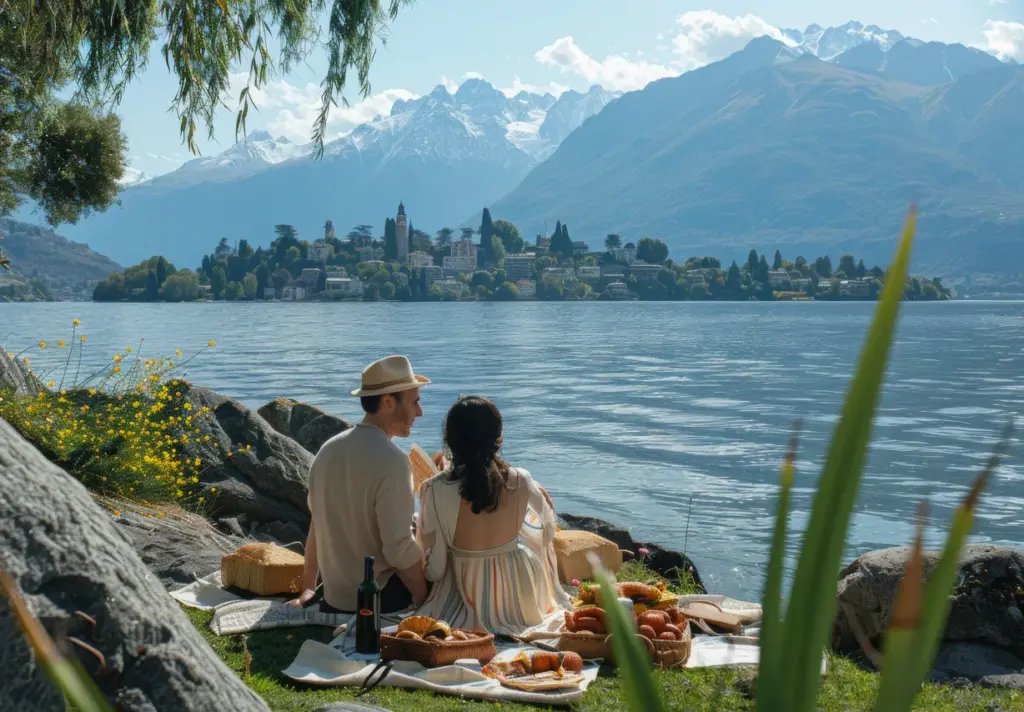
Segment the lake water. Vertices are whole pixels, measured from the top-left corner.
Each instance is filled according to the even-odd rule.
[[[112,353],[145,337],[144,354],[169,356],[178,347],[189,353],[215,338],[218,345],[188,366],[188,378],[257,407],[277,396],[297,398],[354,420],[360,415],[358,401],[349,396],[365,363],[384,355],[403,352],[435,383],[423,392],[424,417],[416,424],[412,438],[427,449],[438,447],[444,411],[460,393],[492,397],[506,417],[506,459],[529,470],[551,493],[559,511],[597,516],[630,528],[637,537],[690,552],[711,590],[750,598],[760,596],[780,463],[793,421],[803,419],[793,527],[803,527],[824,451],[874,306],[866,303],[762,303],[150,304],[0,304],[0,342],[13,351],[38,341],[68,340],[73,317],[81,319],[89,359],[108,364]],[[849,541],[849,554],[909,542],[917,503],[930,501],[929,543],[937,543],[974,475],[979,471],[1009,416],[1024,412],[1024,303],[906,303]],[[973,540],[1018,545],[1024,542],[1024,459],[1019,440],[982,500]],[[34,366],[59,357],[58,350],[33,351]],[[790,538],[791,555],[800,540]]]

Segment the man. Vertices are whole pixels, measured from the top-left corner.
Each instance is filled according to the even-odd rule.
[[[415,418],[422,416],[419,391],[430,379],[415,374],[407,357],[390,356],[368,366],[362,373],[361,388],[351,393],[359,397],[366,417],[357,425],[325,442],[311,465],[308,484],[311,521],[306,547],[303,593],[292,605],[305,606],[314,598],[318,574],[323,583],[323,599],[329,607],[345,612],[356,612],[358,587],[363,578],[365,556],[375,556],[377,581],[381,588],[381,613],[391,613],[425,601],[429,589],[423,571],[422,552],[412,532],[414,509],[412,474],[408,456],[391,441],[394,437],[409,437]]]

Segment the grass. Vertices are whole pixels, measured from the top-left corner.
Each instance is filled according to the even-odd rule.
[[[282,676],[281,671],[291,663],[305,639],[329,642],[332,631],[324,626],[255,632],[247,635],[217,637],[209,629],[212,613],[185,608],[185,613],[222,660],[277,712],[308,712],[328,703],[355,700],[355,688],[313,688],[296,685]],[[668,709],[716,712],[720,710],[754,710],[754,704],[748,695],[750,672],[736,669],[707,668],[690,670],[654,671],[654,678]],[[827,712],[849,712],[873,709],[880,676],[862,669],[845,657],[829,656],[829,672],[818,696],[818,708]],[[1000,708],[1005,711],[1024,710],[1024,692],[925,685],[913,709],[932,712],[964,712]],[[506,703],[480,702],[422,692],[378,688],[359,699],[365,704],[381,706],[394,712],[429,710],[440,712],[499,710],[537,710],[534,706]],[[607,712],[625,710],[627,706],[621,683],[614,669],[605,668],[575,709],[581,712]],[[245,675],[245,648],[251,654],[250,675]]]

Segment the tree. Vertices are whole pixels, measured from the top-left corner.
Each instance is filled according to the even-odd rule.
[[[298,261],[303,257],[300,249],[297,245],[293,245],[286,250],[284,262],[287,264],[292,264]]]
[[[437,247],[446,248],[452,243],[453,237],[453,229],[445,227],[437,231],[436,238]]]
[[[198,298],[198,278],[196,274],[190,270],[182,270],[171,275],[164,284],[162,290],[162,296],[165,301],[171,302],[194,301]]]
[[[385,222],[384,233],[384,252],[385,258],[393,260],[397,258],[398,251],[397,242],[397,227],[395,219],[387,218]]]
[[[211,289],[214,299],[220,299],[227,284],[227,279],[225,271],[221,266],[215,267],[211,276]]]
[[[729,268],[725,286],[731,291],[739,291],[742,285],[740,271],[736,261],[733,261]]]
[[[856,276],[858,279],[862,279],[866,276],[867,272],[866,268],[862,259],[857,262],[858,263],[856,267]]]
[[[773,270],[777,270],[781,269],[783,265],[783,261],[782,256],[780,250],[776,249],[772,267]]]
[[[369,283],[364,290],[363,299],[365,301],[378,301],[380,297],[380,291],[378,285],[375,283]]]
[[[572,245],[571,240],[568,235],[568,229],[558,220],[555,229],[551,237],[550,252],[561,257],[572,257]]]
[[[485,270],[476,270],[471,276],[469,283],[471,287],[476,288],[481,286],[488,290],[492,289],[492,277],[490,273]]]
[[[749,274],[753,276],[756,273],[759,260],[757,251],[755,249],[751,249],[748,255],[747,266],[747,270]]]
[[[245,275],[243,279],[242,286],[245,297],[250,300],[254,299],[257,292],[258,284],[258,280],[255,274],[250,272]]]
[[[161,256],[157,262],[156,273],[156,277],[158,285],[163,285],[169,275],[167,270],[168,264],[165,258]]]
[[[498,301],[513,301],[518,299],[519,294],[517,286],[511,283],[506,281],[497,288],[494,293],[494,299]]]
[[[518,254],[522,252],[525,245],[525,242],[516,226],[507,220],[496,220],[493,225],[495,235],[499,237],[503,246],[505,253],[510,254]]]
[[[573,290],[573,294],[579,299],[584,300],[590,297],[593,288],[586,282],[578,282]]]
[[[146,292],[148,301],[156,301],[159,297],[160,282],[157,281],[157,273],[153,269],[148,272]]]
[[[461,240],[472,240],[474,235],[476,231],[470,227],[464,227],[460,229],[461,235]]]
[[[827,256],[816,258],[814,270],[819,277],[828,278],[832,276],[832,266],[830,257],[826,255]]]
[[[607,251],[610,252],[621,248],[621,237],[617,234],[608,234],[605,239],[604,244]]]
[[[491,259],[494,265],[498,265],[502,263],[505,257],[505,248],[500,238],[496,235],[491,237],[491,246],[490,253]]]
[[[225,300],[234,301],[242,297],[243,293],[243,287],[237,282],[232,281],[227,284],[224,291]]]
[[[246,239],[241,239],[239,242],[237,251],[238,257],[244,260],[248,260],[252,258],[254,251]]]
[[[801,256],[798,256],[795,261],[794,265],[797,270],[799,270],[802,274],[806,274],[807,270],[807,262],[805,258]]]
[[[769,267],[765,256],[762,254],[759,259],[757,267],[754,276],[755,281],[765,284],[769,284]]]
[[[668,257],[669,252],[666,244],[661,240],[644,237],[640,239],[637,245],[636,259],[653,264],[659,264],[664,262]]]
[[[265,262],[261,261],[254,272],[257,279],[257,295],[261,297],[264,293],[264,290],[270,285],[271,271],[269,265]]]
[[[292,276],[288,270],[282,268],[274,272],[272,279],[273,285],[279,298],[281,290],[292,280]]]
[[[389,281],[380,286],[380,297],[384,300],[391,300],[395,298],[396,290],[394,283]]]
[[[848,279],[855,277],[857,273],[857,267],[854,258],[852,254],[847,253],[841,256],[838,270],[844,272]]]
[[[485,207],[482,213],[481,224],[479,230],[481,251],[484,255],[486,262],[494,262],[494,256],[492,250],[492,238],[495,233],[489,209]]]

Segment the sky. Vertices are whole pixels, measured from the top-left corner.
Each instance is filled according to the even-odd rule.
[[[330,134],[337,137],[378,114],[387,115],[395,100],[423,95],[442,83],[452,90],[468,77],[482,77],[510,95],[522,89],[557,94],[568,89],[583,90],[594,84],[621,91],[635,90],[656,79],[679,74],[722,58],[742,48],[753,37],[778,33],[778,28],[804,28],[814,22],[827,28],[855,20],[923,40],[970,45],[1024,63],[1024,0],[834,0],[826,4],[809,0],[730,0],[693,4],[673,0],[450,0],[420,0],[404,8],[389,29],[386,45],[379,47],[370,76],[372,94],[364,100],[355,85],[344,93],[350,104],[331,109]],[[118,109],[128,141],[130,168],[154,176],[175,169],[191,157],[180,138],[178,121],[170,106],[178,84],[164,64],[157,41],[147,70],[127,91]],[[263,130],[299,143],[308,143],[319,104],[319,83],[327,66],[322,52],[317,51],[287,75],[277,75],[254,97],[261,110],[249,113],[247,131]],[[203,155],[220,153],[235,142],[234,105],[246,75],[239,71],[228,106],[220,110],[212,142],[203,135],[199,143]]]

